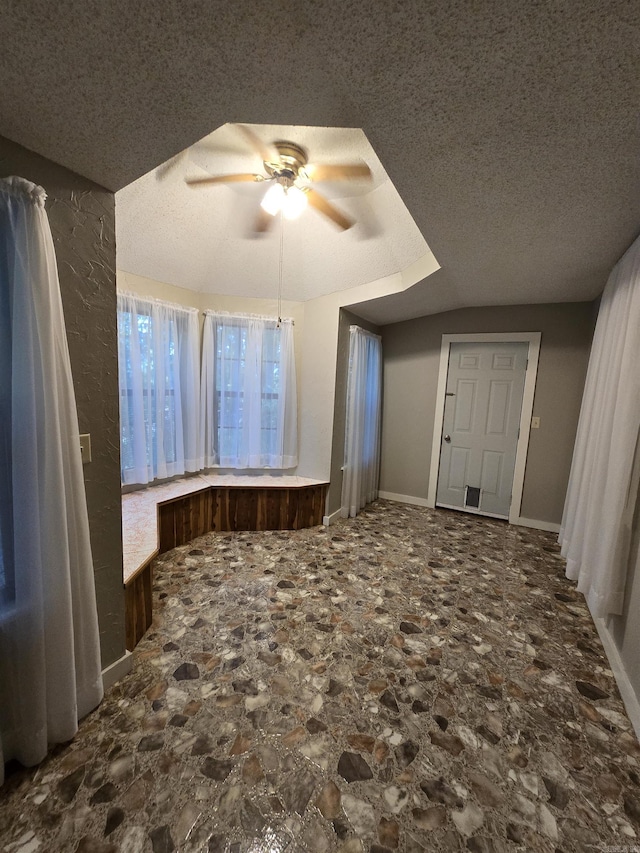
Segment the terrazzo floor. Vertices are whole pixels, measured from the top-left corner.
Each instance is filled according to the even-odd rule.
[[[39,768],[12,772],[0,794],[0,846],[7,853],[74,851],[81,853],[334,853],[387,853],[391,851],[629,851],[640,848],[640,750],[583,599],[566,578],[554,535],[472,516],[378,501],[353,520],[296,532],[209,534],[156,560],[154,625],[136,649],[134,671],[108,692],[100,708],[85,718],[73,743],[58,747]]]

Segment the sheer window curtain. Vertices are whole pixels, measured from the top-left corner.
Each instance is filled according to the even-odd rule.
[[[640,238],[638,238],[612,271],[602,297],[589,363],[559,541],[567,561],[567,576],[578,581],[578,589],[584,593],[593,616],[598,617],[621,613],[623,607],[634,513],[638,499],[638,469],[640,465]]]
[[[103,697],[94,580],[76,408],[53,242],[44,205],[45,191],[22,178],[0,179],[0,686],[0,783],[5,761],[15,758],[28,767],[44,759],[49,745],[70,740],[77,731],[77,720],[98,705]]]
[[[345,517],[355,517],[364,506],[377,498],[380,461],[380,440],[382,385],[382,347],[380,338],[356,326],[350,326],[349,369],[347,387],[345,446],[345,461],[342,486],[341,515]]]
[[[201,467],[289,469],[297,466],[297,397],[294,346],[293,321],[286,318],[279,323],[273,318],[208,311],[205,317],[203,337],[201,387]]]
[[[199,327],[197,310],[121,292],[118,296],[118,329],[122,483],[127,484],[145,484],[152,481],[199,470],[198,437],[199,415]]]

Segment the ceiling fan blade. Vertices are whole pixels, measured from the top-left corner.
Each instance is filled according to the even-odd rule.
[[[275,147],[262,141],[248,126],[241,124],[234,125],[245,137],[245,138],[260,157],[263,162],[274,163],[280,163],[279,153]]]
[[[253,173],[238,173],[235,174],[212,176],[200,178],[186,178],[185,181],[189,186],[207,185],[219,183],[254,182],[260,182],[264,180],[264,176]]]
[[[306,192],[309,204],[321,213],[330,219],[341,228],[345,230],[349,229],[354,223],[354,221],[341,212],[322,195],[313,189],[308,189]]]
[[[254,232],[259,233],[266,233],[272,226],[276,218],[276,217],[270,214],[261,207],[259,207],[257,215],[253,227]]]
[[[358,179],[371,180],[372,175],[371,170],[366,163],[354,163],[350,164],[309,164],[304,168],[312,181],[337,181],[353,179]]]

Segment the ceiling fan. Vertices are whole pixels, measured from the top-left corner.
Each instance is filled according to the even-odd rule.
[[[190,187],[200,187],[228,183],[247,182],[270,183],[269,187],[262,200],[259,213],[254,227],[257,232],[266,232],[272,224],[277,214],[281,212],[287,218],[296,218],[309,205],[329,219],[342,229],[347,231],[355,221],[341,211],[310,184],[324,181],[371,180],[371,169],[364,163],[332,164],[310,164],[304,148],[292,142],[281,140],[268,144],[264,142],[247,126],[238,124],[236,128],[241,132],[263,161],[264,173],[241,173],[184,179]]]

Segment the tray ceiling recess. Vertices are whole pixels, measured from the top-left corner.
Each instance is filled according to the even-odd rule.
[[[274,297],[281,241],[283,250],[283,299],[303,301],[339,290],[345,290],[396,274],[430,253],[428,245],[361,129],[226,124],[116,193],[118,266],[121,270],[197,291],[251,297]],[[280,216],[280,205],[288,203],[292,195],[298,217]],[[277,195],[271,214],[265,210]]]

